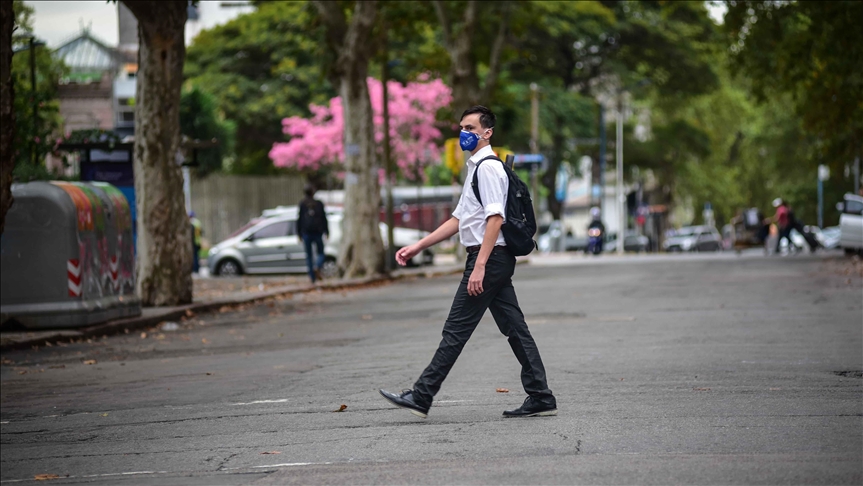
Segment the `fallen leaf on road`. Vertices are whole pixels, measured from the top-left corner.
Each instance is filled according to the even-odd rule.
[[[146,332],[142,332],[140,335],[141,340],[142,339],[146,339],[147,338],[147,334]]]
[[[14,361],[11,360],[7,358],[2,358],[2,364],[14,364]]]
[[[206,338],[202,338],[201,341],[204,344],[210,343],[209,342]]]
[[[695,391],[711,391],[711,388],[708,388],[696,387],[692,389]]]
[[[281,451],[268,451],[264,452],[259,453],[263,455],[281,454]]]
[[[59,475],[55,474],[38,474],[34,476],[34,480],[39,481],[55,479],[59,479],[60,477]]]
[[[229,306],[223,306],[219,308],[218,312],[221,313],[225,313],[230,311],[231,310]]]
[[[347,409],[347,405],[346,404],[342,404],[337,410],[333,410],[333,412],[342,412]]]
[[[372,315],[371,315],[365,314],[367,315],[362,315],[362,319],[365,320],[371,320],[373,318]]]
[[[774,387],[769,388],[770,391],[778,391],[782,390],[782,388]]]
[[[190,318],[195,316],[195,314],[191,309],[187,309],[185,313],[186,316]]]
[[[93,365],[97,363],[97,360],[93,359],[89,359],[91,360],[85,360],[84,359],[83,364],[88,365]]]
[[[18,374],[21,375],[27,374],[27,371],[19,371]]]
[[[509,389],[503,388],[498,388],[497,387],[496,392],[501,393],[508,393],[509,391]]]
[[[106,413],[101,414],[102,417],[106,417],[110,414]]]

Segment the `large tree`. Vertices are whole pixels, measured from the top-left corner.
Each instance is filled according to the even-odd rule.
[[[340,247],[339,264],[346,277],[370,276],[382,273],[384,269],[383,245],[378,225],[380,201],[378,181],[378,169],[372,110],[367,81],[368,65],[375,52],[372,36],[377,10],[377,1],[357,1],[349,12],[338,2],[314,1],[326,30],[326,42],[334,58],[330,68],[333,84],[338,84],[344,119],[345,175],[345,216],[343,220],[343,240]]]
[[[191,232],[184,202],[183,181],[179,157],[180,141],[180,104],[185,53],[184,28],[187,17],[188,2],[184,0],[167,1],[123,1],[138,20],[139,45],[135,113],[136,122],[134,156],[135,187],[138,218],[137,270],[138,274],[137,291],[144,305],[158,306],[188,303],[192,302],[192,258]]]
[[[435,0],[433,4],[438,20],[443,43],[450,56],[450,85],[453,90],[453,111],[456,116],[472,105],[488,103],[496,87],[501,67],[501,56],[507,41],[510,20],[513,7],[512,2],[506,1],[495,2],[494,8],[483,7],[477,0],[462,2]],[[480,61],[484,61],[485,75],[480,77]],[[494,30],[489,32],[488,25]]]
[[[306,1],[282,2],[257,2],[255,11],[240,16],[225,24],[201,32],[188,48],[184,74],[190,84],[212,94],[225,118],[236,124],[236,160],[225,170],[242,174],[263,174],[277,172],[266,155],[274,143],[283,139],[280,127],[281,119],[293,116],[307,117],[309,104],[324,104],[338,93],[325,75],[323,68],[328,57],[321,24],[315,8]]]
[[[541,88],[541,151],[547,155],[549,164],[541,179],[547,190],[548,206],[554,217],[559,217],[562,207],[554,197],[555,176],[562,162],[574,160],[570,138],[596,136],[597,130],[589,130],[584,123],[585,115],[590,115],[583,97],[614,98],[618,90],[645,80],[651,81],[650,90],[678,104],[715,88],[718,84],[713,55],[718,45],[718,34],[703,5],[695,2],[573,2],[536,1],[524,4],[512,24],[514,54],[507,64],[506,74],[511,80],[525,84],[536,82]],[[589,155],[597,155],[592,147]],[[521,140],[528,136],[523,130]]]
[[[863,15],[863,2],[849,1],[831,1],[827,2],[793,1],[784,2],[739,0],[726,2],[728,9],[725,19],[725,27],[729,37],[734,71],[745,75],[751,80],[752,90],[760,100],[776,100],[785,95],[789,96],[806,132],[818,140],[820,161],[832,167],[834,174],[841,173],[850,161],[863,155],[863,29],[859,26]]]
[[[11,2],[1,2],[0,7],[0,52],[0,235],[5,227],[5,216],[13,201],[11,193],[12,173],[14,165],[12,139],[14,135],[14,128],[13,93],[11,72],[12,60],[12,36],[14,28],[14,15]]]

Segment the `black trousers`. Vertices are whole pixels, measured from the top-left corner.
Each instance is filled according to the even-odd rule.
[[[495,247],[487,261],[482,294],[470,297],[467,290],[468,281],[479,253],[469,253],[464,273],[442,332],[443,338],[430,363],[414,385],[414,396],[417,401],[430,405],[434,397],[487,309],[489,308],[501,333],[507,336],[510,345],[521,366],[521,380],[526,393],[534,399],[555,406],[555,399],[547,384],[545,371],[539,352],[518,304],[512,281],[516,260],[505,247]]]

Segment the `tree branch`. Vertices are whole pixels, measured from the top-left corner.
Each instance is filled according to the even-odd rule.
[[[447,50],[451,50],[452,46],[452,36],[450,27],[443,2],[442,0],[437,0],[432,2],[434,6],[442,29],[444,46]]]
[[[501,20],[499,26],[497,35],[490,55],[489,68],[485,84],[482,91],[482,100],[489,100],[496,84],[500,69],[500,60],[503,48],[506,41],[510,12],[510,6],[508,2],[503,5],[501,12]]]
[[[312,2],[317,9],[326,27],[326,33],[327,41],[333,51],[339,53],[343,44],[347,29],[346,19],[343,11],[336,1],[317,0]]]

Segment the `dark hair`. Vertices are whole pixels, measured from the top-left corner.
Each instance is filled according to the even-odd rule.
[[[312,198],[316,191],[316,188],[311,184],[306,184],[304,187],[303,191],[305,195],[309,198]]]
[[[462,119],[471,114],[480,114],[480,123],[483,128],[495,128],[496,118],[493,112],[489,109],[480,105],[476,105],[464,111],[461,118]]]

